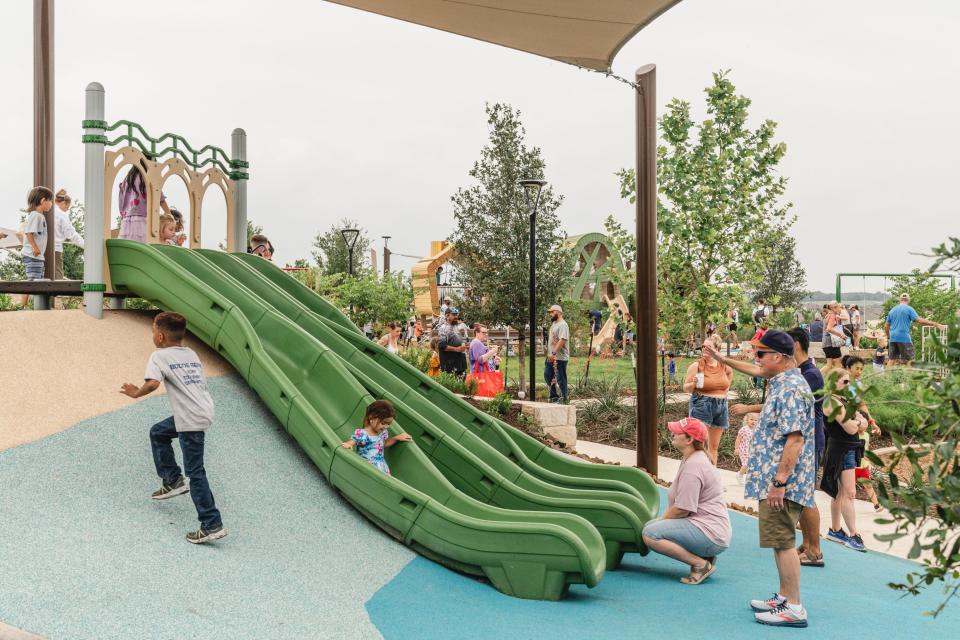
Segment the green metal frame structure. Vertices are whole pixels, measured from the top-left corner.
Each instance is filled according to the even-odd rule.
[[[569,237],[565,244],[573,252],[573,260],[572,273],[582,258],[584,265],[583,270],[579,273],[574,273],[570,289],[571,298],[578,300],[583,299],[583,292],[592,285],[594,293],[588,298],[597,305],[601,304],[605,284],[611,281],[610,274],[611,267],[623,270],[623,264],[618,253],[607,236],[601,233],[590,233],[581,235]],[[598,267],[595,263],[604,249],[607,254],[607,259]]]
[[[842,290],[841,292],[842,279],[845,277],[901,277],[915,275],[911,273],[867,273],[845,272],[836,274],[835,295],[835,299],[841,303]],[[938,278],[948,279],[950,283],[950,291],[955,290],[956,286],[956,276],[953,274],[938,273],[928,275]]]

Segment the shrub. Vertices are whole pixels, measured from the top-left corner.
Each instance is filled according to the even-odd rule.
[[[908,433],[917,423],[917,401],[922,391],[929,383],[929,377],[919,373],[893,369],[879,374],[864,376],[863,383],[866,388],[865,398],[869,410],[880,428],[891,433]]]
[[[441,372],[435,379],[436,381],[449,390],[454,393],[471,396],[475,395],[477,391],[477,384],[475,380],[471,380],[467,382],[463,379],[455,375],[444,372]]]
[[[404,360],[425,374],[429,370],[430,358],[431,354],[430,350],[410,345],[401,351],[399,355]]]
[[[500,392],[493,398],[482,403],[481,408],[487,413],[496,416],[502,417],[507,415],[512,405],[512,401],[510,395],[505,392]]]

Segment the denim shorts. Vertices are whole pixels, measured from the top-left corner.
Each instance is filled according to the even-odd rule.
[[[856,452],[854,449],[850,449],[845,452],[843,456],[842,469],[843,471],[848,470],[857,469],[856,458]]]
[[[716,428],[725,429],[729,426],[728,411],[728,403],[726,398],[716,398],[702,395],[697,393],[693,393],[690,400],[689,407],[689,417],[697,418],[707,426]]]
[[[675,543],[692,553],[702,558],[708,558],[717,556],[728,548],[714,542],[695,525],[685,518],[679,519],[659,519],[648,522],[643,529],[643,535],[656,540],[667,540]]]

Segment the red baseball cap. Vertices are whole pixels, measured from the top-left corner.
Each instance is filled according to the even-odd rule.
[[[707,437],[707,427],[698,419],[689,417],[673,422],[668,422],[667,427],[670,432],[676,434],[684,434],[689,436],[693,439],[702,443],[706,441]]]

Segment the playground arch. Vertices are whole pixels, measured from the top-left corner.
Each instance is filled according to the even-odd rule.
[[[129,120],[119,120],[111,124],[104,119],[104,89],[98,82],[87,86],[87,106],[82,141],[86,148],[85,174],[87,210],[85,219],[87,242],[97,255],[88,264],[101,264],[101,270],[87,267],[82,288],[88,313],[99,317],[102,299],[103,293],[112,293],[107,258],[102,241],[119,233],[111,228],[114,183],[120,172],[132,166],[141,172],[146,186],[146,243],[160,243],[160,205],[163,186],[174,176],[182,180],[187,190],[189,205],[189,227],[188,246],[193,249],[201,247],[203,199],[208,189],[215,185],[225,198],[227,251],[236,252],[246,241],[246,181],[249,177],[247,171],[245,133],[241,128],[232,132],[233,158],[220,148],[212,145],[195,148],[184,137],[167,132],[154,139],[140,124]],[[107,135],[115,130],[119,135],[111,140]]]

